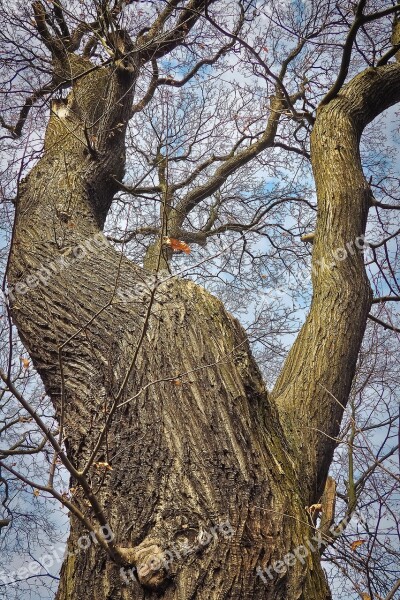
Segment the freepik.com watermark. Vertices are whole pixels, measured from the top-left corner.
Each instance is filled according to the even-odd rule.
[[[131,568],[127,568],[121,567],[120,572],[121,577],[126,584],[133,582],[139,583],[138,578],[146,577],[149,573],[159,571],[162,569],[167,572],[170,571],[172,566],[175,562],[183,560],[190,555],[194,554],[203,548],[209,545],[213,540],[217,540],[220,535],[226,539],[230,539],[235,531],[228,520],[219,523],[208,530],[201,530],[197,537],[195,542],[191,544],[189,542],[171,545],[160,553],[154,554],[147,556],[145,561]]]
[[[312,537],[283,556],[281,560],[276,560],[267,568],[262,568],[259,564],[256,569],[256,577],[259,577],[263,582],[266,585],[274,579],[276,574],[283,574],[298,561],[304,565],[308,556],[312,553],[317,552],[321,553],[333,540],[340,536],[343,531],[352,518],[356,518],[361,523],[365,523],[364,517],[356,512],[348,518],[343,520],[339,526],[333,525],[329,528],[328,533],[324,533],[318,530]]]
[[[262,580],[264,584],[268,584],[268,578],[270,582],[275,578],[275,574],[283,574],[299,560],[303,565],[307,557],[310,553],[318,551],[326,545],[326,536],[324,536],[318,531],[313,537],[305,542],[305,544],[297,546],[292,552],[288,552],[281,560],[275,560],[269,567],[264,569],[259,564],[256,569],[256,576]]]
[[[346,243],[344,247],[339,247],[334,250],[327,256],[320,259],[314,259],[311,263],[311,267],[303,267],[296,275],[297,280],[307,282],[311,280],[311,274],[317,275],[321,271],[331,271],[338,266],[338,263],[345,261],[349,256],[353,256],[356,254],[365,254],[370,247],[370,243],[366,240],[364,235],[362,235]],[[270,287],[266,277],[266,281],[262,284],[264,288],[269,288],[269,291],[265,294],[268,296],[274,295],[278,293],[284,296],[288,295],[288,290],[286,286],[282,287],[278,286]]]
[[[339,247],[331,251],[331,256],[327,258],[317,259],[312,262],[312,271],[316,274],[318,267],[324,270],[330,270],[336,267],[338,263],[346,260],[349,256],[353,256],[356,254],[365,253],[370,246],[364,234],[346,243],[344,247]]]
[[[37,559],[30,561],[27,565],[13,571],[8,572],[0,571],[0,588],[4,585],[11,585],[35,576],[43,575],[43,569],[47,572],[56,565],[61,565],[64,560],[69,556],[75,555],[80,551],[85,551],[93,544],[99,544],[97,536],[102,537],[106,543],[110,543],[115,538],[109,525],[107,524],[94,531],[92,531],[79,537],[77,541],[77,550],[68,549],[65,545],[61,544],[57,546],[50,546],[48,552]]]
[[[3,294],[7,302],[16,300],[18,295],[24,295],[30,291],[42,285],[47,286],[52,278],[71,266],[73,262],[84,257],[89,253],[94,253],[110,244],[102,232],[100,232],[71,248],[70,248],[56,259],[45,264],[29,273],[27,276],[8,288]]]

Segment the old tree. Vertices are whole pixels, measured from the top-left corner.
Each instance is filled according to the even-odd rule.
[[[138,598],[320,600],[330,598],[318,546],[303,559],[289,554],[315,535],[312,506],[321,503],[373,299],[362,250],[370,208],[386,210],[364,175],[359,145],[365,127],[400,100],[399,34],[396,17],[400,5],[364,0],[357,2],[238,2],[161,0],[154,2],[37,0],[30,6],[17,2],[4,5],[2,143],[16,149],[5,187],[16,181],[15,216],[7,274],[9,314],[51,401],[59,424],[55,428],[29,400],[30,389],[12,376],[12,359],[1,372],[7,389],[22,405],[26,419],[41,430],[50,458],[50,476],[40,484],[27,474],[19,476],[39,494],[55,496],[69,509],[71,530],[57,594],[57,600]],[[270,392],[252,355],[245,330],[216,297],[193,280],[209,280],[257,252],[256,235],[270,247],[271,265],[278,254],[287,269],[312,251],[312,297],[308,313]],[[53,478],[59,463],[70,473],[70,492],[62,494]],[[13,445],[1,457],[2,475],[16,476]],[[312,165],[317,203],[315,234],[300,238],[312,221],[315,208],[308,163]],[[399,300],[388,257],[386,265],[388,300]],[[355,489],[350,480],[345,500],[349,516],[355,506]],[[281,240],[296,229],[293,254]],[[385,199],[394,191],[381,177],[379,189]],[[95,542],[83,549],[78,540],[90,531]],[[137,580],[121,577],[121,568],[136,574]],[[335,533],[323,530],[327,544]],[[176,552],[187,544],[196,551]],[[102,535],[107,525],[114,536]]]

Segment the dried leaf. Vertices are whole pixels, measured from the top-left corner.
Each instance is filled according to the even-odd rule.
[[[37,489],[36,488],[33,492],[33,495],[36,497],[40,496],[40,491]]]
[[[316,515],[318,515],[319,512],[322,512],[322,504],[320,503],[316,504],[315,504],[308,506],[310,507],[306,507],[307,512],[313,517]]]
[[[365,540],[360,539],[353,541],[350,545],[350,547],[353,552],[360,546],[365,543]]]
[[[190,254],[191,250],[189,246],[185,242],[172,238],[166,238],[170,241],[166,243],[175,251],[182,251],[186,253],[186,254]]]
[[[24,369],[28,369],[30,365],[30,363],[29,359],[21,357],[21,362]]]
[[[30,417],[20,416],[18,420],[20,421],[18,422],[25,423],[29,423],[33,421],[33,418]]]
[[[180,379],[174,379],[173,381],[174,385],[178,386],[182,385],[182,383]]]
[[[98,463],[94,463],[94,466],[99,469],[102,469],[113,470],[111,466],[108,462],[96,462]]]

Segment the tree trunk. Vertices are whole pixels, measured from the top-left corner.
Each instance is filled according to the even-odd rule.
[[[269,397],[240,325],[213,296],[191,282],[172,278],[162,281],[121,256],[99,235],[115,192],[113,177],[122,178],[124,166],[124,139],[135,73],[103,67],[79,78],[68,98],[69,113],[50,117],[43,156],[20,187],[15,232],[9,270],[10,296],[14,321],[53,402],[64,432],[68,457],[78,470],[82,470],[95,448],[113,404],[119,404],[87,475],[118,546],[129,564],[137,566],[139,583],[95,542],[84,549],[85,528],[76,517],[71,517],[71,530],[57,600],[160,598],[171,600],[207,599],[322,600],[330,598],[316,549],[289,562],[281,559],[308,541],[314,533],[305,508],[321,491],[335,445],[324,434],[337,435],[342,410],[330,394],[345,404],[369,306],[369,293],[361,255],[356,254],[326,275],[320,268],[314,278],[315,292],[310,315],[286,363],[273,397]],[[368,193],[358,160],[358,139],[366,119],[348,109],[349,102],[337,100],[320,110],[314,134],[314,163],[320,207],[314,261],[363,233],[368,209]],[[73,501],[91,522],[97,520],[80,487],[72,480]],[[400,71],[388,66],[379,71],[395,84],[399,96]],[[349,185],[341,189],[343,170],[354,160]],[[161,551],[166,553],[156,568],[140,568]],[[295,411],[301,428],[307,424],[307,438],[302,438],[290,416]],[[341,125],[347,132],[337,148],[333,128]]]
[[[318,197],[318,215],[312,262],[313,297],[309,315],[289,354],[273,392],[286,433],[295,448],[299,472],[306,474],[303,479],[305,500],[309,504],[314,503],[321,495],[336,444],[343,412],[348,398],[372,297],[363,259],[364,236],[372,195],[362,170],[359,148],[360,139],[365,126],[387,108],[400,100],[400,65],[393,64],[379,68],[369,68],[357,76],[327,105],[320,105],[311,138],[311,156]]]

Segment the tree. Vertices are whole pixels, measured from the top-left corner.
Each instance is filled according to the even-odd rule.
[[[4,95],[10,118],[1,117],[6,139],[18,140],[26,127],[33,126],[32,108],[44,99],[51,102],[42,154],[18,184],[15,222],[7,275],[11,317],[53,404],[58,423],[57,432],[38,414],[11,379],[11,367],[1,375],[9,390],[42,431],[53,452],[49,480],[42,485],[21,474],[22,481],[58,498],[71,512],[71,531],[57,598],[206,598],[330,598],[320,560],[321,540],[331,541],[337,531],[323,528],[315,541],[315,512],[322,503],[327,516],[332,486],[327,477],[373,299],[362,252],[370,207],[380,205],[364,175],[359,150],[361,134],[369,123],[400,100],[398,25],[396,18],[400,5],[381,7],[363,0],[351,7],[325,2],[277,7],[271,4],[205,2],[200,0],[134,3],[110,2],[64,5],[57,1],[32,3],[33,23],[24,18],[31,8],[5,9],[10,26],[2,34],[7,50],[3,67],[10,72],[6,90],[34,88],[17,110],[12,92]],[[174,271],[174,254],[217,242],[222,234],[242,235],[245,256],[246,235],[271,235],[263,219],[272,214],[277,228],[283,209],[313,214],[313,203],[288,181],[275,189],[245,185],[254,178],[253,166],[265,162],[279,150],[272,168],[278,172],[289,156],[311,161],[317,196],[317,219],[312,248],[312,300],[307,318],[286,359],[272,391],[268,392],[242,327],[212,294]],[[143,267],[115,249],[101,233],[118,191],[134,195],[129,207],[142,206],[145,219],[121,235],[112,235],[114,243],[148,240]],[[192,85],[204,67],[220,71],[235,65],[236,57],[243,71],[260,78],[260,89],[233,87],[238,112],[224,102],[223,88],[211,90],[202,79]],[[71,474],[70,494],[60,494],[53,482],[57,459]],[[132,136],[133,176],[139,175],[132,186],[123,183],[127,145]],[[205,125],[221,122],[226,135],[214,143],[212,130],[203,136]],[[349,517],[356,508],[350,485],[346,499]],[[17,470],[3,459],[1,466],[14,476]],[[343,52],[330,52],[338,35]],[[213,93],[214,115],[204,108]],[[170,88],[174,98],[174,112],[168,112]],[[85,537],[93,542],[87,549],[79,542]],[[162,99],[165,117],[157,116]]]

